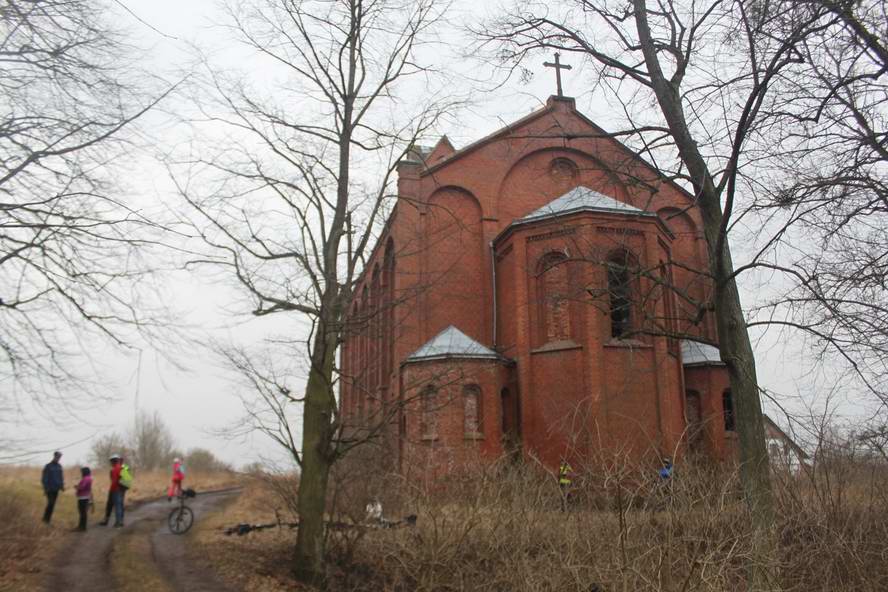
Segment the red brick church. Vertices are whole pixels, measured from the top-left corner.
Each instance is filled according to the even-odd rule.
[[[520,452],[554,468],[562,457],[572,459],[602,451],[640,460],[690,451],[725,459],[735,449],[729,379],[717,352],[715,322],[703,305],[708,297],[707,254],[700,213],[692,196],[576,110],[574,99],[553,95],[546,106],[484,138],[458,150],[443,136],[432,149],[417,148],[399,165],[398,199],[356,290],[349,313],[350,325],[341,352],[341,414],[348,429],[377,431],[391,447],[387,455],[404,470],[452,469],[462,463]]]

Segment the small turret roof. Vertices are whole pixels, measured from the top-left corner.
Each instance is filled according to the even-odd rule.
[[[442,358],[458,358],[491,359],[498,360],[502,359],[500,355],[471,338],[452,325],[450,325],[422,346],[407,358],[405,362],[411,362]]]
[[[657,216],[652,212],[645,211],[583,186],[579,186],[518,220],[514,224],[522,224],[582,211],[598,211],[647,216]]]

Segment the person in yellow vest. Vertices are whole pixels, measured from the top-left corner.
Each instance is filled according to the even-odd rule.
[[[573,469],[565,459],[562,459],[559,468],[558,481],[561,494],[561,511],[566,511],[567,506],[571,492],[572,479],[574,475]]]

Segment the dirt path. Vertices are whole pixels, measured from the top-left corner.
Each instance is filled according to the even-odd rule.
[[[100,508],[90,516],[92,523],[86,533],[70,533],[48,576],[45,587],[47,591],[81,592],[147,590],[156,590],[160,592],[227,592],[228,588],[220,582],[210,570],[191,561],[187,554],[188,536],[171,535],[165,522],[173,506],[165,499],[142,504],[126,513],[125,528],[102,527],[97,525]],[[238,495],[240,489],[202,493],[188,503],[194,512],[196,524],[204,516]],[[132,585],[116,585],[115,573],[126,576]]]

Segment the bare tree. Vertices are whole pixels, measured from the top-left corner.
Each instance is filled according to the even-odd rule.
[[[799,48],[802,64],[794,76],[785,78],[792,101],[783,104],[781,125],[772,127],[773,148],[762,152],[772,170],[769,183],[764,183],[755,207],[780,221],[787,232],[771,240],[782,248],[782,258],[768,262],[769,267],[795,279],[793,289],[764,304],[756,324],[777,323],[811,333],[824,356],[831,354],[849,364],[858,383],[884,403],[888,398],[888,241],[883,230],[888,222],[888,156],[885,100],[888,96],[888,34],[884,26],[888,5],[879,0],[851,3],[814,0],[807,4],[823,11],[822,19],[831,25],[806,36]],[[790,248],[799,244],[811,245],[804,249]]]
[[[768,193],[761,174],[787,120],[784,106],[794,100],[794,84],[804,79],[805,43],[814,36],[827,34],[837,21],[819,4],[779,3],[714,0],[703,4],[670,0],[613,3],[605,0],[576,0],[554,5],[531,4],[500,20],[481,34],[502,49],[500,56],[513,65],[540,49],[551,48],[584,56],[596,71],[595,85],[619,105],[630,125],[619,133],[668,176],[691,188],[703,218],[710,265],[706,273],[714,285],[711,306],[717,323],[720,353],[730,375],[741,458],[741,481],[756,533],[756,552],[750,563],[750,590],[770,589],[775,585],[772,565],[774,511],[755,363],[736,281],[740,271],[773,267],[768,257],[790,226],[785,219],[750,262],[734,266],[728,237],[738,232],[738,222],[755,210]],[[654,112],[646,108],[652,103],[659,108]]]
[[[127,444],[126,439],[116,431],[103,435],[92,442],[90,449],[90,460],[94,463],[96,467],[102,467],[106,466],[112,454],[123,455],[128,458],[132,456],[132,451]]]
[[[396,92],[414,80],[425,87],[432,72],[418,64],[417,53],[445,6],[431,1],[343,1],[259,0],[229,6],[230,31],[254,53],[255,59],[279,68],[280,83],[265,92],[208,67],[202,94],[218,98],[216,105],[204,101],[201,108],[209,120],[224,127],[230,147],[187,163],[195,177],[173,173],[181,193],[196,214],[190,222],[212,251],[204,262],[227,269],[252,302],[254,316],[288,313],[309,328],[307,339],[291,338],[280,344],[287,353],[296,343],[307,365],[304,392],[295,391],[268,375],[253,384],[271,408],[280,443],[293,453],[300,470],[298,507],[300,518],[295,560],[297,572],[304,581],[320,582],[324,573],[324,516],[331,465],[343,452],[337,404],[337,352],[347,325],[345,317],[355,284],[392,202],[395,167],[412,145],[443,113],[443,105],[417,100],[414,109],[398,100]],[[301,435],[291,426],[289,413],[277,413],[283,406],[298,407],[302,417]],[[256,366],[236,352],[229,360],[250,375]],[[204,174],[204,191],[194,190],[198,170]]]
[[[171,431],[158,412],[150,413],[141,410],[136,416],[128,438],[134,457],[133,462],[137,467],[148,470],[159,469],[169,462],[173,455],[174,440]]]
[[[104,3],[84,0],[9,0],[0,5],[0,86],[4,98],[0,107],[0,380],[5,384],[0,400],[3,416],[18,409],[26,401],[39,401],[70,388],[93,390],[99,385],[85,383],[83,358],[95,350],[94,338],[124,346],[132,328],[149,321],[138,309],[139,281],[148,270],[141,253],[153,240],[144,232],[152,223],[115,188],[116,163],[126,152],[131,138],[125,130],[152,108],[163,95],[145,101],[147,76],[125,58],[134,51],[107,22]]]

